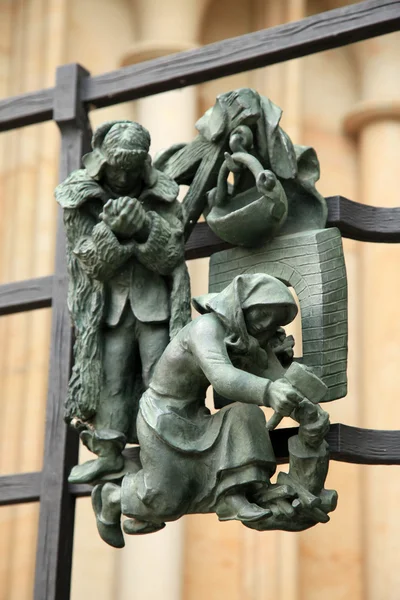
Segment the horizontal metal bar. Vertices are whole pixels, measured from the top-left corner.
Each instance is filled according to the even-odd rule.
[[[8,505],[38,501],[40,498],[40,494],[41,472],[32,472],[30,473],[25,473],[1,476],[0,479],[0,506],[4,505]]]
[[[12,97],[6,99],[0,100],[0,132],[10,130],[21,127],[48,121],[53,118],[54,88],[49,88]]]
[[[356,464],[393,465],[400,465],[400,431],[369,430],[345,425],[339,423],[331,425],[327,438],[330,449],[330,456],[332,460]],[[299,431],[297,427],[276,429],[270,433],[273,448],[278,464],[287,464],[289,459],[288,446],[288,440]],[[92,487],[85,485],[69,485],[70,492],[79,497],[84,497],[90,495]],[[124,453],[129,457],[130,452],[136,453],[136,448],[126,449]]]
[[[342,236],[354,240],[379,243],[400,243],[400,207],[392,208],[385,208],[375,207],[358,203],[339,196],[325,198],[328,205],[328,214],[327,227],[337,227],[341,232]],[[207,223],[197,223],[185,247],[185,255],[187,260],[206,257],[232,246],[222,241],[212,232]]]
[[[374,430],[358,428],[338,423],[332,424],[326,439],[329,443],[331,459],[337,461],[355,464],[376,465],[400,465],[400,430]],[[39,500],[41,487],[41,472],[33,472],[0,477],[0,505],[8,505]],[[274,452],[279,464],[284,464],[288,462],[288,440],[299,431],[297,427],[278,429],[270,433]],[[90,495],[92,487],[88,485],[69,484],[68,489],[70,494],[76,497],[86,497]],[[128,457],[130,450],[126,449],[125,453]]]
[[[365,0],[359,3],[325,12],[294,22],[225,40],[196,49],[137,64],[87,79],[82,89],[82,100],[89,103],[94,107],[104,107],[166,91],[204,82],[224,76],[262,67],[368,39],[400,29],[400,0]],[[52,119],[54,100],[54,87],[0,100],[0,132]]]
[[[87,497],[91,495],[92,487],[93,486],[82,484],[69,484],[68,489],[69,489],[69,493],[76,497]]]
[[[215,234],[212,231],[207,223],[203,222],[196,224],[188,240],[185,245],[185,256],[186,260],[190,260],[207,257],[216,252],[232,247],[231,245],[223,241]]]
[[[326,439],[329,445],[331,460],[355,464],[376,465],[400,465],[400,430],[374,430],[359,428],[338,423],[332,424]],[[278,463],[283,464],[288,462],[288,439],[297,432],[298,428],[284,428],[271,431],[271,440]]]
[[[362,241],[386,243],[400,243],[400,208],[381,208],[357,203],[340,196],[327,197],[328,211],[328,219],[327,226],[338,227],[344,237]],[[0,285],[0,316],[8,314],[37,309],[51,306],[51,300],[53,277],[48,276],[13,283]],[[222,241],[214,234],[206,223],[198,223],[185,246],[185,258],[189,260],[206,257],[216,252],[231,247],[228,243]]]
[[[366,0],[359,3],[325,12],[294,22],[225,40],[196,49],[144,62],[90,78],[85,83],[83,88],[84,100],[97,107],[103,107],[207,81],[221,77],[277,63],[353,43],[372,37],[392,32],[400,28],[400,0]]]
[[[30,279],[7,284],[0,285],[0,316],[8,314],[48,307],[50,307],[52,302],[52,292],[53,276],[47,276],[38,278]]]
[[[388,208],[378,207],[362,204],[352,201],[340,196],[327,198],[329,212],[328,215],[328,226],[335,226],[339,228],[343,237],[349,238],[359,241],[381,243],[400,243],[400,207]]]
[[[331,452],[331,457],[333,460],[355,464],[376,465],[400,465],[400,431],[396,430],[374,430],[354,427],[342,424],[332,425],[327,438]]]

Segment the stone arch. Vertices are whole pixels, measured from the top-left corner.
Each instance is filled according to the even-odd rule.
[[[324,400],[328,401],[345,396],[347,392],[347,281],[340,233],[335,227],[293,235],[280,236],[258,250],[235,248],[214,254],[210,261],[209,286],[211,292],[219,292],[230,283],[235,276],[244,273],[266,273],[276,277],[295,289],[300,304],[302,328],[303,362],[312,367],[328,386],[328,393]]]

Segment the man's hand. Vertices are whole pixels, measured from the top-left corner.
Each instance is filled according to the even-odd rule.
[[[277,413],[282,416],[290,416],[293,411],[302,399],[302,397],[288,381],[284,379],[278,379],[269,386],[268,393],[268,404]]]
[[[104,206],[103,211],[100,216],[105,223],[109,226],[111,230],[119,236],[129,238],[142,230],[146,221],[146,212],[138,200],[134,198],[126,197],[109,200]]]

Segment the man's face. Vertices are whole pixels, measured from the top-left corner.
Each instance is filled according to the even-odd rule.
[[[128,169],[117,164],[114,165],[106,164],[104,174],[104,178],[106,183],[110,189],[119,194],[127,194],[137,186],[143,172],[144,158],[138,157],[137,162]]]

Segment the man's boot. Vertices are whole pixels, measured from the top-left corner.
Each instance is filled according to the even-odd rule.
[[[115,474],[119,473],[124,467],[124,460],[122,453],[126,443],[126,436],[117,431],[103,429],[105,430],[93,431],[87,430],[82,432],[80,437],[84,445],[92,452],[98,456],[97,459],[88,461],[73,468],[68,479],[69,483],[91,483],[99,480],[106,475]]]

